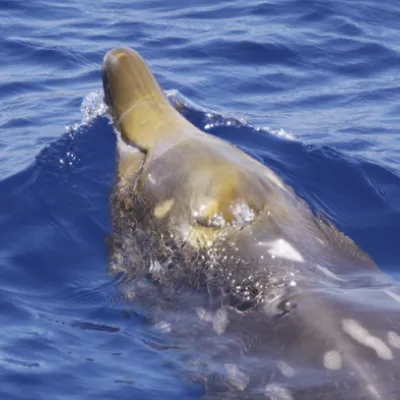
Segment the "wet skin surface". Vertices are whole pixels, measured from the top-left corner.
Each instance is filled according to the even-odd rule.
[[[118,177],[112,198],[113,230],[111,241],[111,271],[127,275],[124,291],[130,291],[132,300],[151,307],[156,326],[161,326],[181,344],[196,347],[188,356],[193,366],[192,379],[204,381],[207,397],[216,398],[325,399],[397,399],[400,395],[400,316],[400,290],[357,245],[339,231],[321,215],[314,215],[305,202],[272,171],[229,144],[199,131],[181,116],[168,102],[145,63],[137,53],[127,49],[116,49],[106,55],[103,66],[105,96],[119,136]]]

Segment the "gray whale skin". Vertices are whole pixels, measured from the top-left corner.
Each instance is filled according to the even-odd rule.
[[[270,169],[230,144],[201,131],[191,124],[169,103],[150,70],[139,54],[127,48],[116,48],[105,55],[102,71],[105,97],[118,138],[118,174],[112,196],[112,226],[110,270],[125,277],[121,282],[121,290],[129,300],[145,306],[151,312],[154,325],[181,348],[188,375],[204,386],[204,398],[221,399],[320,400],[400,400],[400,292],[398,284],[389,279],[359,247],[320,215],[315,215],[304,201]]]

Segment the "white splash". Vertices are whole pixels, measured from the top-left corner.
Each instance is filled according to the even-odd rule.
[[[253,210],[249,207],[247,203],[242,200],[240,201],[235,203],[232,208],[232,212],[235,219],[234,224],[242,225],[250,222],[254,220],[255,215]]]
[[[173,105],[178,108],[183,107],[190,108],[205,114],[205,123],[203,127],[206,131],[219,126],[233,126],[235,127],[246,126],[257,131],[265,132],[285,139],[294,141],[298,140],[294,133],[286,131],[281,128],[276,129],[268,126],[258,126],[251,123],[245,118],[234,118],[221,115],[210,109],[208,109],[197,104],[182,95],[179,91],[174,89],[165,91],[166,96]]]
[[[392,360],[393,356],[392,352],[388,346],[379,338],[374,336],[358,322],[352,319],[343,319],[342,322],[342,330],[346,333],[356,341],[361,344],[372,349],[376,352],[377,356],[383,359],[388,360]]]
[[[106,115],[108,110],[107,106],[103,100],[103,92],[99,90],[97,91],[89,92],[84,98],[81,105],[80,109],[82,118],[81,122],[73,125],[74,126],[66,126],[66,130],[69,131],[75,132],[83,126],[90,125],[97,117]]]
[[[302,256],[291,244],[286,241],[282,239],[277,240],[272,242],[261,242],[258,244],[269,246],[270,248],[268,251],[272,258],[278,257],[287,259],[292,261],[299,262],[305,262]]]

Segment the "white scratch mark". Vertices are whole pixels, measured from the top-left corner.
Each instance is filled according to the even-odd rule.
[[[284,361],[277,361],[277,367],[282,374],[287,377],[293,377],[296,373],[294,368]]]
[[[361,344],[374,350],[379,357],[386,360],[392,360],[393,356],[392,352],[388,346],[380,339],[370,334],[369,331],[356,321],[351,319],[343,319],[342,322],[342,330],[346,333],[356,341]]]
[[[400,295],[399,295],[388,290],[384,290],[385,293],[394,300],[398,302],[400,302]]]
[[[397,333],[393,331],[389,331],[387,335],[387,339],[389,344],[393,347],[399,349],[400,349],[400,335]]]
[[[149,272],[153,274],[154,273],[156,274],[160,272],[162,268],[160,263],[156,260],[154,260],[150,263]]]
[[[316,268],[326,276],[330,278],[334,279],[338,281],[345,281],[345,279],[341,278],[329,270],[329,269],[318,264],[315,264]]]
[[[373,395],[375,399],[379,400],[383,400],[382,396],[381,395],[376,388],[376,387],[371,384],[367,384],[369,385],[366,385],[366,389]],[[394,400],[393,398],[392,400]]]

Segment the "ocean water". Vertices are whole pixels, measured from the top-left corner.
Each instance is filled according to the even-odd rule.
[[[102,102],[101,63],[106,51],[121,44],[137,49],[146,59],[171,100],[184,103],[183,114],[198,127],[235,144],[278,172],[315,210],[322,210],[335,224],[369,254],[388,275],[400,279],[400,3],[396,0],[279,0],[163,1],[159,0],[109,1],[1,0],[0,5],[0,100],[0,399],[171,399],[202,398],[202,386],[181,378],[182,365],[172,355],[165,338],[150,328],[142,310],[135,309],[121,295],[117,281],[108,274],[107,241],[110,231],[109,196],[115,176],[115,136]]]

